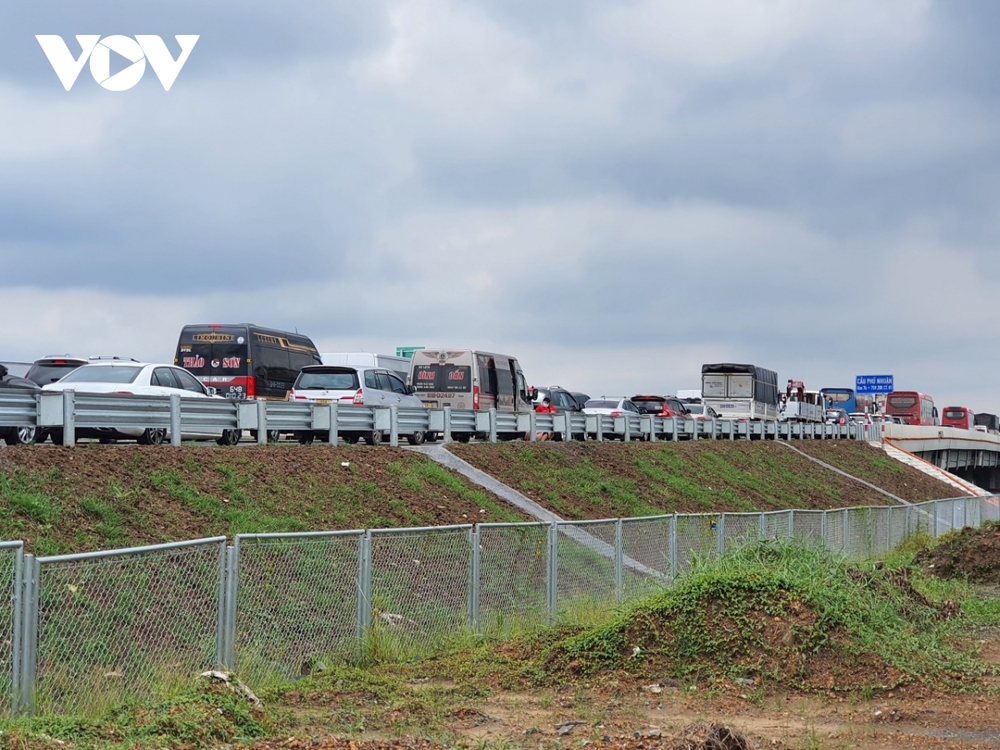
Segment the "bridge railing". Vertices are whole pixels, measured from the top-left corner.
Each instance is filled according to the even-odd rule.
[[[661,589],[689,571],[696,559],[711,560],[742,543],[793,536],[833,550],[850,559],[871,559],[917,533],[935,537],[960,528],[1000,520],[1000,497],[990,496],[947,499],[906,506],[745,513],[687,514],[552,523],[511,523],[310,533],[237,535],[228,547],[224,537],[101,552],[38,558],[24,554],[22,542],[0,543],[0,585],[6,592],[0,612],[0,645],[7,668],[0,677],[11,710],[44,713],[93,711],[133,697],[164,697],[202,671],[215,667],[235,670],[251,687],[300,676],[332,664],[354,663],[363,656],[409,658],[430,656],[469,632],[501,637],[584,613],[607,612]]]

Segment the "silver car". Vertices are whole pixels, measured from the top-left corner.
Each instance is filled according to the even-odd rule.
[[[402,408],[424,408],[423,402],[414,395],[415,389],[404,382],[397,373],[383,368],[344,365],[340,366],[317,365],[304,367],[297,377],[289,396],[289,401],[328,404],[334,402],[345,405],[387,407],[395,405]],[[343,431],[339,433],[347,443],[355,443],[362,439],[371,444],[380,444],[383,436],[380,431],[366,432]],[[327,434],[311,431],[296,434],[301,443],[310,443],[317,438],[326,439]],[[409,442],[415,445],[423,443],[426,436],[422,431],[406,436]]]

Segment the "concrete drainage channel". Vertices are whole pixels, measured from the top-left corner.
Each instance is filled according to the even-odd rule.
[[[566,523],[563,519],[521,493],[471,465],[467,462],[451,453],[441,445],[406,446],[407,450],[421,453],[437,463],[459,474],[543,522],[553,524]],[[560,533],[607,559],[615,561],[619,553],[615,546],[601,540],[575,527],[558,527]],[[663,574],[627,556],[622,556],[622,565],[635,572],[661,579],[666,579]]]

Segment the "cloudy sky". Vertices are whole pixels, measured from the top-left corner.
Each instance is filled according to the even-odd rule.
[[[515,354],[534,385],[556,383],[597,395],[697,388],[702,362],[752,361],[816,387],[852,384],[856,374],[893,373],[898,387],[928,391],[938,402],[1000,412],[1000,252],[997,3],[914,0],[485,1],[427,0],[267,3],[250,0],[46,0],[0,7],[0,360],[28,361],[48,353],[116,354],[169,361],[184,323],[249,321],[309,333],[323,351],[393,351],[397,345],[475,347]],[[149,68],[136,87],[117,93],[98,86],[87,66],[67,93],[34,35],[60,34],[78,56],[77,34],[160,34],[176,57],[175,33],[201,37],[169,93]]]

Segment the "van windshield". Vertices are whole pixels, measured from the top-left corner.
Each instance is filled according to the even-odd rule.
[[[462,365],[432,364],[430,365],[416,365],[413,370],[413,384],[417,392],[472,392],[471,366]]]

